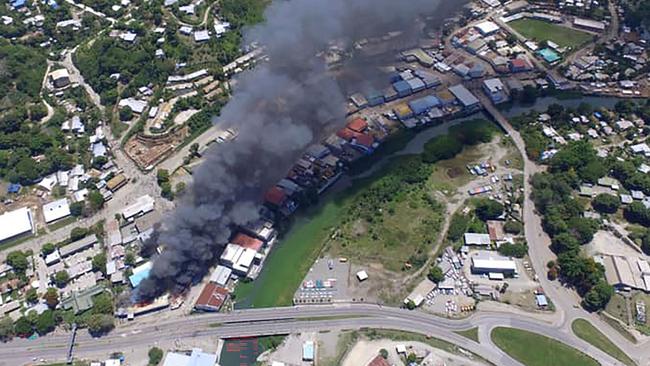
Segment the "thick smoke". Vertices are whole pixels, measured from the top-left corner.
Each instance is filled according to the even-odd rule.
[[[258,42],[269,57],[268,61],[241,75],[230,101],[223,109],[217,121],[224,129],[233,126],[240,132],[235,142],[223,144],[209,151],[204,162],[195,172],[193,185],[175,211],[162,225],[143,249],[143,253],[153,253],[156,246],[161,245],[165,251],[155,257],[150,277],[139,285],[137,296],[140,300],[151,299],[168,290],[175,292],[183,290],[195,280],[202,277],[217,260],[235,227],[256,220],[263,192],[282,178],[307,147],[344,123],[346,101],[337,81],[329,74],[322,58],[316,56],[334,41],[349,46],[360,38],[381,36],[390,31],[410,32],[418,28],[416,18],[437,11],[440,0],[277,0],[267,8],[264,23],[245,32],[246,43]]]

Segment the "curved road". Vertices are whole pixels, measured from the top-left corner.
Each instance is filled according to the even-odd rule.
[[[617,361],[601,351],[574,336],[570,332],[560,331],[554,326],[525,316],[508,313],[478,313],[466,319],[458,320],[447,319],[416,311],[364,304],[342,304],[338,305],[317,305],[236,311],[231,313],[199,315],[178,319],[157,322],[151,318],[129,324],[105,337],[93,338],[83,331],[78,334],[75,350],[77,357],[100,352],[108,354],[114,351],[139,345],[148,346],[156,340],[188,339],[209,336],[215,336],[227,338],[292,333],[310,331],[356,329],[365,327],[370,328],[395,329],[423,334],[448,341],[499,366],[521,365],[493,345],[488,333],[495,327],[505,326],[518,328],[549,336],[588,354],[603,365],[621,365]],[[37,341],[32,341],[21,339],[0,345],[0,365],[17,365],[27,363],[33,358],[60,359],[64,357],[69,336],[64,334],[45,337]],[[476,343],[453,332],[467,329],[479,326],[481,343]]]

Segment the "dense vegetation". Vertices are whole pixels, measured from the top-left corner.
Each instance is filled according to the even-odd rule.
[[[0,40],[0,112],[13,106],[33,101],[38,97],[46,68],[46,60],[44,55],[37,51],[29,47],[11,44],[5,40]]]
[[[577,189],[582,181],[591,181],[596,180],[606,172],[597,157],[594,149],[589,143],[584,141],[570,144],[559,152],[551,161],[549,172],[537,174],[532,178],[533,196],[537,209],[543,216],[543,227],[552,239],[552,248],[558,255],[559,274],[562,280],[575,288],[583,297],[583,305],[590,310],[602,309],[613,294],[613,288],[604,281],[604,268],[592,259],[581,255],[580,246],[591,241],[599,226],[597,221],[582,217],[585,208],[579,200],[573,199],[572,192]]]

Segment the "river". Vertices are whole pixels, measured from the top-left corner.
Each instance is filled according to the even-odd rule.
[[[316,242],[336,219],[342,206],[341,202],[351,190],[357,186],[357,182],[367,181],[367,178],[381,170],[393,157],[398,156],[421,153],[425,145],[430,139],[447,133],[449,128],[468,120],[480,118],[490,119],[485,113],[480,112],[421,130],[409,140],[390,154],[384,154],[373,162],[371,166],[356,175],[345,175],[322,196],[318,204],[297,214],[290,229],[269,256],[259,276],[253,283],[244,284],[245,290],[238,293],[237,308],[246,308],[258,306],[284,305],[280,299],[278,304],[273,303],[275,294],[286,302],[289,295],[283,297],[279,294],[296,290],[283,288],[283,284],[277,282],[284,282],[284,286],[293,286],[295,281],[286,281],[287,274],[280,274],[281,270],[273,267],[294,268],[296,273],[305,267],[305,260],[319,252],[321,244]],[[501,112],[507,117],[511,117],[534,110],[542,112],[550,105],[555,103],[568,107],[577,107],[582,101],[597,106],[613,107],[619,99],[606,97],[587,97],[579,99],[560,99],[553,97],[538,98],[534,105],[514,105]],[[309,246],[315,246],[310,251]]]
[[[372,163],[372,166],[353,176],[345,175],[322,196],[319,203],[296,215],[292,227],[269,256],[261,273],[253,283],[243,285],[249,288],[240,293],[241,297],[237,299],[237,308],[243,308],[286,305],[287,297],[291,298],[295,289],[311,266],[311,259],[318,255],[322,246],[322,238],[327,236],[331,227],[340,213],[344,197],[360,182],[376,173],[395,156],[421,153],[425,145],[430,139],[447,133],[449,128],[465,121],[479,118],[490,119],[485,113],[479,112],[472,115],[452,120],[442,124],[421,130],[403,145],[391,153],[383,155]],[[513,105],[501,111],[507,117],[513,117],[533,110],[541,112],[554,103],[573,108],[584,102],[597,106],[613,107],[619,99],[606,97],[588,97],[573,99],[559,99],[555,97],[542,97],[534,105]],[[245,353],[255,347],[249,347]]]

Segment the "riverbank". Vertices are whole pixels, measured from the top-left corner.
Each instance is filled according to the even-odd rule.
[[[371,156],[362,161],[337,182],[321,199],[320,203],[307,209],[296,216],[291,228],[283,237],[268,257],[261,273],[255,281],[238,284],[234,294],[237,308],[252,308],[292,305],[293,295],[313,263],[322,253],[347,205],[356,193],[365,189],[387,172],[395,159],[421,153],[427,141],[447,133],[450,128],[471,119],[486,118],[485,114],[481,112],[420,130],[402,130],[385,143]],[[532,110],[543,110],[551,104],[556,103],[568,107],[577,107],[582,101],[594,105],[613,106],[619,99],[613,98],[586,97],[582,99],[560,99],[556,97],[542,97],[533,106],[512,105],[503,113],[509,118]]]

